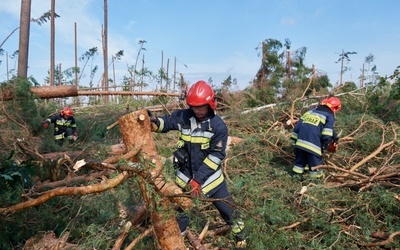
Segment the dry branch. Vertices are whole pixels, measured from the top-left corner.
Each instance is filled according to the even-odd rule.
[[[123,228],[120,235],[116,241],[112,249],[113,250],[119,250],[121,247],[130,230],[131,226],[132,228],[132,223],[128,221]]]
[[[199,250],[206,250],[206,248],[201,244],[201,240],[197,237],[189,230],[187,230],[187,237],[194,249]]]
[[[138,243],[145,237],[151,234],[153,230],[154,229],[150,227],[150,228],[147,229],[143,232],[134,240],[123,250],[130,250],[134,249],[134,248],[136,245]]]
[[[53,231],[44,235],[39,239],[38,240],[36,236],[34,236],[27,240],[23,248],[24,249],[55,249],[53,250],[60,249],[67,249],[72,250],[79,249],[78,245],[68,243],[67,240],[69,236],[68,232],[58,239]]]
[[[362,166],[371,159],[377,155],[383,150],[388,147],[389,147],[394,144],[394,141],[390,141],[392,142],[389,142],[379,146],[375,151],[366,157],[364,158],[359,162],[352,167],[350,169],[351,172],[355,171],[357,169]]]
[[[367,247],[380,246],[384,246],[389,244],[393,242],[395,236],[400,235],[400,231],[393,233],[388,237],[389,238],[385,240],[380,242],[370,243],[366,243],[360,245]]]
[[[294,223],[290,225],[279,228],[279,230],[284,230],[291,229],[296,227],[302,223],[304,223],[308,221],[309,219],[310,218],[306,218],[302,221],[299,221]]]
[[[59,188],[48,191],[44,193],[38,198],[29,200],[9,207],[0,208],[0,213],[6,215],[12,213],[14,213],[27,208],[37,206],[44,203],[49,200],[56,197],[60,196],[81,195],[102,192],[115,187],[122,183],[130,177],[131,173],[124,171],[114,178],[109,180],[104,183],[91,185],[87,186],[77,187],[69,187]]]
[[[51,188],[52,189],[59,187],[79,184],[86,183],[93,180],[100,178],[104,176],[108,177],[111,172],[107,170],[105,171],[98,172],[96,173],[92,173],[89,175],[70,177],[62,180],[50,182],[46,182],[40,183],[35,184],[34,189],[37,193],[43,190]]]

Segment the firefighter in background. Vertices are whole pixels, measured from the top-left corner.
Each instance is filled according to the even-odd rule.
[[[156,124],[158,128],[156,132],[163,133],[173,130],[179,130],[178,148],[174,153],[174,165],[176,168],[176,183],[184,190],[189,191],[192,197],[197,197],[204,196],[208,198],[215,199],[212,203],[216,207],[224,221],[230,226],[236,240],[237,247],[240,248],[246,247],[246,241],[243,235],[244,225],[234,208],[234,202],[230,195],[221,167],[226,154],[226,150],[228,135],[228,129],[225,123],[215,112],[217,104],[213,90],[209,84],[204,81],[197,81],[189,90],[186,97],[186,102],[190,108],[175,111],[170,115],[165,115],[160,117],[150,116],[152,122]],[[188,215],[180,208],[177,218],[182,235],[185,235],[189,220]]]
[[[339,139],[337,134],[334,129],[335,115],[341,108],[341,101],[336,97],[332,96],[321,101],[321,103],[314,109],[308,111],[304,114],[301,117],[294,128],[291,138],[294,142],[295,148],[295,159],[294,166],[292,170],[292,175],[295,176],[302,175],[305,170],[310,170],[309,173],[311,178],[320,178],[324,175],[322,170],[313,170],[313,167],[323,164],[322,155],[325,150],[336,151],[336,144]]]
[[[70,107],[66,107],[58,114],[53,115],[45,120],[43,124],[43,128],[47,129],[52,122],[54,125],[54,139],[57,145],[62,146],[64,141],[64,138],[67,138],[70,144],[71,144],[76,141],[78,135],[76,130],[77,128],[75,120],[73,116],[73,112],[71,108]]]

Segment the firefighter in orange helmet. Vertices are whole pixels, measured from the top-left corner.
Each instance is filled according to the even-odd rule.
[[[322,170],[314,170],[313,167],[323,164],[322,157],[324,150],[336,150],[330,148],[330,145],[337,142],[339,138],[334,129],[335,115],[341,108],[341,103],[338,97],[331,96],[321,101],[320,105],[314,109],[308,111],[304,114],[301,117],[294,128],[291,138],[295,144],[295,160],[292,172],[292,176],[301,176],[309,167],[309,176],[312,178],[321,178],[323,174]]]
[[[48,118],[44,121],[43,126],[46,130],[52,122],[54,125],[54,139],[57,145],[62,146],[64,140],[66,137],[71,145],[76,140],[78,136],[77,131],[77,126],[74,118],[72,109],[68,106],[64,108],[63,108],[59,114],[56,114]]]
[[[158,133],[164,133],[174,130],[179,130],[179,135],[178,148],[174,153],[174,164],[176,168],[176,182],[182,189],[187,191],[194,197],[204,196],[209,198],[214,199],[213,204],[217,209],[224,220],[231,228],[237,243],[237,247],[242,248],[246,246],[246,241],[243,235],[244,225],[234,208],[234,202],[228,190],[221,167],[226,154],[226,150],[228,135],[228,129],[222,118],[215,113],[217,102],[212,87],[204,81],[197,81],[189,90],[186,97],[186,102],[190,108],[176,111],[171,114],[158,117],[150,117],[152,122],[156,124]],[[179,209],[177,219],[182,234],[184,235],[189,222],[189,216],[181,209]]]

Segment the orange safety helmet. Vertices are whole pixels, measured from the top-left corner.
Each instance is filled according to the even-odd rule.
[[[321,101],[321,105],[324,105],[328,107],[335,113],[341,109],[341,103],[339,99],[340,98],[334,97],[331,97],[324,99]]]
[[[61,112],[62,117],[64,115],[73,116],[73,112],[72,110],[68,105],[66,108],[65,106]]]
[[[187,96],[186,101],[189,106],[201,106],[207,104],[211,107],[211,109],[215,110],[217,106],[217,102],[215,97],[214,92],[210,85],[204,81],[201,80],[197,82],[189,89]]]

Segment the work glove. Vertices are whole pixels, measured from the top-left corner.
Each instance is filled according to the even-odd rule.
[[[190,182],[191,192],[191,196],[195,197],[199,197],[201,194],[201,187],[200,182],[199,184],[196,180],[192,179]]]
[[[337,150],[337,142],[333,141],[332,141],[327,148],[327,151],[333,153],[335,153]]]
[[[43,123],[43,128],[46,129],[49,127],[49,123],[45,122],[47,123]]]
[[[154,132],[156,132],[158,129],[160,125],[160,122],[158,118],[156,117],[158,116],[153,115],[151,111],[147,109],[147,112],[149,116],[151,124],[150,122],[151,131]]]
[[[147,112],[149,116],[150,120],[150,122],[155,123],[157,126],[158,124],[157,125],[158,120],[157,116],[153,115],[151,111],[148,109],[147,108]]]
[[[78,135],[76,131],[73,133],[73,141],[76,141],[78,137]]]

